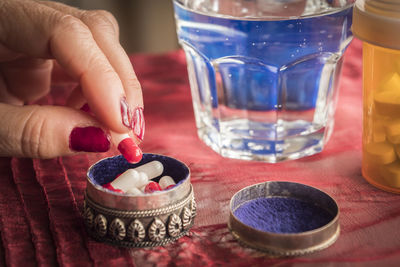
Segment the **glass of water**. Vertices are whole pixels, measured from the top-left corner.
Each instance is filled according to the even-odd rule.
[[[278,162],[289,159],[295,159],[314,154],[321,151],[332,133],[340,72],[342,63],[342,55],[353,37],[350,30],[353,0],[173,0],[179,41],[185,51],[197,129],[199,137],[215,151],[226,157],[271,162]]]

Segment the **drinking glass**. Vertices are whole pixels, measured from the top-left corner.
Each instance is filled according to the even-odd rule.
[[[353,0],[173,0],[179,41],[185,52],[196,123],[200,139],[224,157],[271,162],[278,162],[289,159],[295,159],[314,154],[321,151],[332,133],[339,80],[344,52],[352,38],[351,28]]]

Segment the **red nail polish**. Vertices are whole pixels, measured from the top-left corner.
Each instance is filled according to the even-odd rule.
[[[138,146],[135,143],[132,138],[124,138],[118,145],[118,149],[128,162],[132,163],[136,163],[140,161],[142,158],[142,152]]]
[[[134,133],[138,139],[142,141],[144,137],[145,127],[145,122],[143,112],[143,108],[141,107],[137,107],[135,110],[132,124],[132,128]]]
[[[151,193],[156,191],[160,191],[162,190],[160,186],[157,182],[151,181],[153,182],[149,182],[146,186],[144,190],[145,193]]]
[[[132,111],[129,106],[127,102],[125,97],[123,97],[120,102],[121,110],[122,122],[126,127],[131,128],[131,124],[132,118],[133,116]]]
[[[134,133],[138,139],[142,141],[144,137],[145,125],[144,117],[143,112],[143,108],[141,107],[137,107],[133,113],[132,110],[127,102],[125,97],[124,96],[121,100],[121,109],[122,123],[127,127],[133,130]]]
[[[70,149],[75,151],[94,152],[105,152],[109,150],[110,146],[110,136],[104,132],[101,128],[91,126],[89,127],[77,127],[72,130],[70,136],[69,141],[69,145]]]

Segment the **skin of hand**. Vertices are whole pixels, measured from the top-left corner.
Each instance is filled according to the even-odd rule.
[[[137,144],[141,140],[134,133],[134,116],[143,106],[142,91],[129,59],[119,42],[119,29],[115,18],[107,11],[85,11],[55,2],[23,0],[0,0],[0,120],[0,156],[8,156],[42,158],[49,158],[72,154],[81,151],[103,152],[109,149],[105,141],[110,140],[109,133],[129,134]],[[52,69],[60,67],[80,85],[72,93],[67,102],[67,106],[53,106],[23,105],[49,94]],[[79,109],[85,104],[89,104],[90,114]],[[97,138],[87,138],[86,134],[91,134]]]

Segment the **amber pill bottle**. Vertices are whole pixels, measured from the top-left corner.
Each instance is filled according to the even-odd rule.
[[[395,193],[400,193],[400,0],[356,0],[353,11],[353,22],[352,29],[355,36],[363,41],[363,125],[362,148],[362,174],[367,181],[378,188]]]

